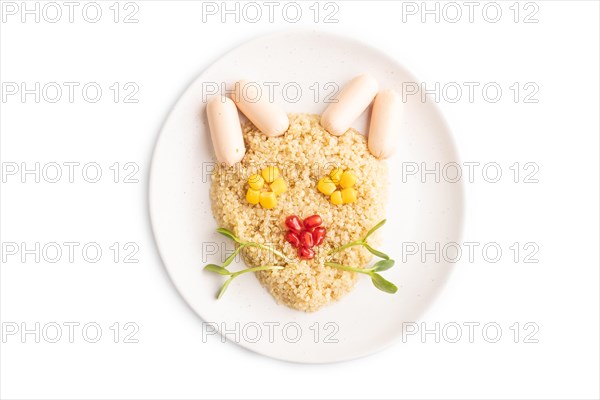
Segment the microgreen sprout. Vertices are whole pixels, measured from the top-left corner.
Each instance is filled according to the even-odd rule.
[[[224,228],[218,228],[217,232],[235,241],[239,245],[233,254],[228,257],[225,262],[223,266],[229,265],[241,250],[246,247],[254,247],[269,251],[283,259],[287,263],[293,262],[289,259],[282,253],[268,246],[259,243],[253,242],[247,242],[243,241],[239,238],[232,232]]]
[[[365,274],[371,277],[372,282],[376,288],[387,293],[391,293],[392,294],[397,292],[398,288],[392,283],[383,278],[378,272],[384,271],[390,269],[394,264],[394,260],[388,259],[377,261],[371,268],[359,268],[347,266],[338,263],[330,262],[325,262],[324,265],[331,267],[347,271]]]
[[[363,238],[346,244],[340,247],[334,249],[329,252],[329,257],[348,248],[355,246],[362,246],[366,248],[369,252],[376,256],[385,260],[390,260],[390,257],[386,254],[371,247],[366,241],[374,232],[380,228],[385,224],[386,220],[384,219],[377,224],[371,229],[367,233]]]
[[[227,289],[232,280],[238,276],[250,272],[254,272],[268,270],[279,270],[285,268],[282,266],[273,266],[269,265],[250,268],[235,272],[231,272],[225,268],[230,265],[241,250],[246,247],[255,247],[269,251],[283,259],[287,264],[291,262],[284,254],[268,246],[259,243],[243,241],[232,232],[224,228],[218,228],[217,232],[235,241],[238,245],[235,251],[225,260],[221,266],[214,264],[209,264],[204,267],[205,270],[226,276],[231,276],[224,283],[217,295],[217,299],[221,298]]]
[[[280,270],[284,268],[283,266],[262,266],[250,268],[235,272],[232,272],[221,266],[214,264],[209,264],[204,267],[205,270],[213,272],[222,275],[230,276],[224,283],[221,287],[217,295],[217,299],[221,298],[225,292],[232,280],[238,276],[250,272],[269,270]]]

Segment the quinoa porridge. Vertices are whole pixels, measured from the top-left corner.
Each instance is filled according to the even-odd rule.
[[[265,244],[284,253],[292,262],[287,263],[270,252],[256,247],[245,247],[241,253],[245,262],[251,267],[267,265],[281,265],[285,269],[256,272],[256,276],[278,302],[295,309],[312,312],[340,298],[352,289],[357,279],[356,273],[323,265],[330,250],[363,237],[371,228],[384,218],[386,197],[387,169],[385,162],[378,159],[369,152],[366,137],[352,129],[340,136],[331,135],[320,125],[320,115],[302,114],[289,114],[289,127],[283,136],[267,137],[250,122],[243,125],[242,130],[246,152],[241,162],[232,167],[221,165],[213,174],[210,194],[213,213],[219,226],[227,229],[243,240]],[[322,244],[315,248],[314,258],[308,260],[299,258],[296,250],[285,238],[286,227],[284,222],[289,215],[304,217],[319,214],[326,231]],[[251,204],[248,195],[249,176],[258,173],[267,166],[276,166],[287,188],[272,199],[272,208],[261,207],[261,204]],[[336,168],[352,172],[356,179],[354,200],[347,204],[336,204],[317,187],[321,179]],[[371,261],[372,255],[363,246],[356,246],[335,254],[333,259],[341,264],[362,268]],[[369,239],[370,243],[377,243],[377,232]]]

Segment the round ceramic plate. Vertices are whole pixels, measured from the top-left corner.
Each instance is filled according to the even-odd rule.
[[[332,95],[352,77],[367,71],[377,78],[381,87],[403,91],[403,82],[416,82],[412,75],[393,58],[355,40],[327,34],[310,32],[276,33],[249,41],[220,58],[197,78],[178,101],[164,124],[153,155],[149,192],[150,213],[156,242],[165,266],[175,286],[185,300],[204,321],[203,329],[225,331],[228,339],[258,353],[280,359],[298,362],[319,363],[342,361],[370,354],[386,347],[401,335],[405,324],[416,321],[440,291],[453,266],[442,259],[438,264],[431,255],[423,264],[420,253],[412,256],[401,243],[411,243],[431,249],[438,243],[459,242],[462,221],[463,199],[461,184],[435,180],[430,174],[423,183],[420,173],[412,174],[413,169],[458,161],[450,132],[434,103],[421,101],[421,95],[407,96],[398,153],[388,161],[390,169],[389,196],[383,242],[379,247],[397,261],[396,266],[382,274],[400,288],[394,296],[374,289],[368,277],[361,275],[352,293],[314,313],[300,312],[278,304],[252,274],[237,277],[221,300],[214,297],[225,278],[202,269],[206,263],[216,263],[233,249],[231,241],[215,233],[217,226],[211,212],[209,194],[210,176],[215,160],[205,113],[205,102],[213,93],[229,90],[235,81],[245,79],[268,84],[272,89],[273,97],[287,112],[322,113]],[[367,132],[368,110],[352,126],[361,132]],[[245,268],[241,260],[230,266],[232,270]]]

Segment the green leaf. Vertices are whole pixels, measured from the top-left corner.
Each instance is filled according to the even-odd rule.
[[[217,296],[217,299],[220,299],[223,295],[227,289],[229,285],[233,279],[234,278],[229,278],[222,286]]]
[[[394,266],[395,262],[394,260],[388,259],[383,259],[385,260],[381,260],[374,264],[374,265],[371,269],[372,271],[377,272],[384,271],[389,269]]]
[[[243,243],[240,239],[236,237],[234,233],[224,228],[218,228],[216,231],[221,234],[233,240],[238,243]]]
[[[364,243],[363,246],[371,253],[377,256],[386,260],[389,260],[390,258],[388,255],[382,252],[375,249],[368,245],[369,244]]]
[[[213,264],[209,264],[204,267],[205,270],[217,273],[223,275],[229,275],[230,273],[228,270],[220,266]]]
[[[241,250],[244,246],[245,245],[240,245],[224,262],[222,266],[225,267],[229,266],[233,261],[237,255]]]
[[[383,226],[386,222],[386,219],[384,219],[377,224],[370,230],[367,233],[363,239],[363,241],[367,241],[365,240],[370,236],[377,230]]]
[[[354,246],[363,245],[363,241],[362,240],[358,240],[346,244],[342,246],[331,250],[328,254],[328,255],[332,255],[336,253],[340,252],[346,249]]]
[[[364,269],[347,266],[338,263],[332,262],[325,262],[324,265],[335,268],[344,270],[346,271],[369,274],[369,271]]]
[[[393,294],[397,292],[398,288],[392,283],[383,278],[382,276],[376,273],[372,273],[374,274],[371,274],[372,281],[375,287],[384,292]]]

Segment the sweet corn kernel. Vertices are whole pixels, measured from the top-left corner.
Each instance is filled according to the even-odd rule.
[[[356,182],[356,176],[350,171],[345,171],[341,176],[340,183],[339,181],[340,186],[344,189],[352,187]]]
[[[319,181],[317,185],[317,189],[322,193],[329,196],[330,195],[337,189],[336,185],[331,179],[327,177],[322,177]]]
[[[342,202],[345,204],[352,203],[356,201],[357,199],[357,192],[355,188],[350,187],[342,190],[341,193]]]
[[[261,176],[257,174],[253,174],[255,175],[251,175],[248,179],[248,183],[251,188],[256,190],[260,190],[263,187],[265,182],[262,176]]]
[[[270,188],[272,192],[276,195],[283,193],[287,190],[287,186],[285,181],[282,177],[278,177],[270,184]]]
[[[246,195],[246,199],[249,203],[254,205],[259,203],[260,193],[259,191],[252,188],[249,188],[247,191]]]
[[[269,166],[262,170],[261,174],[265,181],[269,183],[273,182],[279,175],[280,173],[279,168],[275,166]]]
[[[339,168],[335,168],[331,170],[330,175],[331,181],[335,184],[339,184],[343,173],[344,172],[343,169]]]
[[[330,198],[330,202],[335,205],[339,205],[343,204],[342,193],[338,190],[337,190],[332,193]]]
[[[275,207],[277,204],[276,196],[275,193],[271,192],[261,192],[260,195],[260,204],[263,208],[267,209],[271,209]]]

